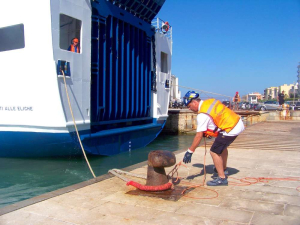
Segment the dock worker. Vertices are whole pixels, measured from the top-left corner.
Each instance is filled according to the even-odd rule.
[[[192,143],[186,152],[183,159],[183,163],[190,163],[193,154],[200,143],[202,138],[206,136],[211,136],[216,137],[210,151],[211,156],[215,165],[214,172],[219,175],[216,179],[206,182],[208,186],[228,185],[227,175],[228,176],[227,164],[228,152],[228,147],[244,129],[244,125],[240,117],[233,111],[222,104],[219,100],[213,99],[202,100],[199,98],[199,94],[193,91],[188,91],[184,98],[184,103],[190,110],[198,113],[197,118],[197,127],[196,134]]]
[[[236,92],[235,96],[233,98],[233,110],[238,110],[238,105],[240,102],[240,97],[239,92]]]
[[[283,90],[281,94],[280,92],[277,97],[277,101],[279,101],[279,105],[283,105],[285,101],[284,99],[285,95]]]
[[[71,45],[69,46],[68,51],[79,53],[80,53],[79,40],[78,38],[73,38],[71,41]]]

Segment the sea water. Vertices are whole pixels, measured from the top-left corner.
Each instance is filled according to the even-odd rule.
[[[63,158],[0,158],[0,207],[2,207],[27,199],[68,186],[88,180],[93,178],[84,158],[82,157],[67,157]],[[124,152],[113,156],[88,156],[90,164],[96,176],[99,176],[107,173],[109,169],[117,168],[121,169],[140,162],[147,161],[149,152],[155,150],[166,150],[170,151],[183,150],[187,149],[192,143],[194,136],[192,135],[160,135],[150,144],[143,148],[133,150],[128,152]]]

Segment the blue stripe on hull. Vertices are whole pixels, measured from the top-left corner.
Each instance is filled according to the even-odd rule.
[[[82,152],[78,143],[76,133],[51,133],[29,132],[23,132],[1,131],[0,134],[0,157],[44,157],[59,156],[82,155]],[[151,126],[140,126],[119,129],[109,132],[108,131],[91,134],[86,134],[87,130],[81,136],[82,142],[87,153],[95,155],[111,155],[126,151],[132,150],[138,148],[144,147],[156,138],[161,131],[166,121],[160,121],[163,123],[156,123]]]
[[[80,155],[81,151],[74,143],[72,139],[72,134],[66,133],[51,133],[29,132],[20,132],[4,131],[0,131],[0,144],[1,142],[0,151],[0,157],[38,157],[53,156],[76,155]]]
[[[165,121],[161,121],[164,123],[160,124],[158,123],[151,126],[150,125],[142,126],[137,126],[136,125],[137,129],[133,129],[136,127],[130,127],[126,129],[121,127],[122,132],[120,131],[113,133],[109,133],[109,131],[100,132],[95,134],[89,135],[84,135],[81,137],[83,142],[86,149],[90,154],[99,155],[110,155],[117,154],[121,152],[128,151],[146,146],[158,136],[165,124]]]

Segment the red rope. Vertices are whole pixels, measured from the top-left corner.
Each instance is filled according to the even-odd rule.
[[[204,174],[202,184],[194,185],[190,185],[189,187],[182,191],[181,195],[182,195],[187,198],[200,199],[211,199],[216,198],[219,196],[218,192],[212,189],[204,187],[206,178],[206,152],[207,154],[206,145],[206,141],[204,137],[205,145],[205,150],[203,166],[203,170]],[[258,178],[253,177],[249,177],[239,178],[230,177],[230,179],[238,180],[235,182],[230,181],[229,184],[235,186],[246,186],[258,183],[267,183],[272,180],[277,181],[300,181],[300,177],[277,178],[258,177]],[[162,191],[166,190],[171,189],[172,185],[170,182],[163,185],[157,186],[146,186],[133,181],[129,181],[126,186],[130,185],[144,191]],[[215,193],[215,195],[211,197],[201,197],[203,198],[188,196],[190,195],[183,195],[186,191],[192,188],[200,188],[205,189],[211,191]],[[177,175],[176,178],[175,182],[176,182],[181,179],[178,174],[178,170],[180,166],[183,166],[188,167],[180,161],[169,173],[168,176],[172,179],[173,179],[175,174]],[[300,191],[300,186],[299,185],[296,189],[299,193]],[[181,180],[180,183],[185,183],[192,184],[189,182],[185,182]]]
[[[228,184],[235,186],[246,186],[258,183],[268,183],[268,182],[273,180],[274,181],[300,181],[300,177],[289,177],[283,178],[265,177],[257,177],[259,178],[252,177],[238,178],[230,177],[230,179],[234,179],[240,182],[231,182]],[[300,189],[300,186],[299,186],[295,189],[300,192],[299,187]]]
[[[182,191],[182,192],[183,197],[197,199],[211,199],[216,198],[219,196],[218,192],[212,189],[204,187],[206,178],[206,151],[207,153],[206,146],[206,141],[204,137],[205,145],[205,150],[203,166],[203,170],[204,174],[202,184],[194,185],[190,185],[189,187]],[[261,182],[262,183],[267,183],[272,180],[277,181],[300,181],[300,177],[277,178],[258,177],[258,178],[253,177],[249,177],[239,178],[230,177],[230,179],[238,180],[235,182],[230,181],[229,184],[235,186],[246,186],[254,184]],[[215,195],[211,197],[205,197],[201,198],[197,197],[193,197],[188,195],[183,195],[187,190],[191,189],[192,188],[200,188],[205,189],[211,191],[215,193]],[[178,170],[180,166],[187,166],[181,163],[183,161],[179,162],[169,174],[171,173],[171,177],[172,179],[174,174],[177,174],[176,183],[180,178],[178,175]],[[300,191],[300,186],[299,185],[296,189],[299,193]],[[190,184],[191,183],[187,182],[185,183]],[[181,183],[184,183],[182,180]]]
[[[162,191],[170,189],[172,187],[172,183],[169,182],[165,184],[157,186],[148,186],[140,184],[134,181],[130,181],[125,185],[129,186],[130,185],[135,187],[141,190],[146,191]]]
[[[206,156],[207,152],[206,145],[206,139],[204,136],[205,150],[205,151],[203,163],[203,169],[202,169],[204,174],[202,184],[194,185],[192,185],[187,188],[181,193],[183,196],[183,197],[195,199],[210,199],[217,198],[219,196],[218,192],[212,189],[204,187],[206,179]],[[210,197],[195,197],[188,195],[183,195],[188,189],[192,189],[190,188],[201,188],[212,192],[216,194],[215,195]],[[202,172],[201,170],[200,175]]]

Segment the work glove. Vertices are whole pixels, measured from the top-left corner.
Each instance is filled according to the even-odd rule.
[[[188,149],[185,154],[183,160],[184,163],[187,164],[185,163],[190,163],[191,162],[191,158],[193,153],[193,151],[192,151],[189,149]]]

